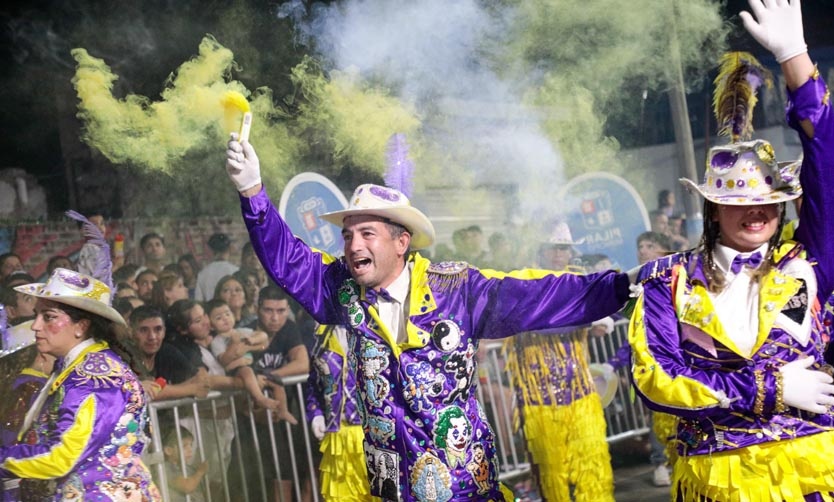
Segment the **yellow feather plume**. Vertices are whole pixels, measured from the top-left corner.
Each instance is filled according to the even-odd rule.
[[[753,110],[757,102],[757,89],[764,83],[769,89],[773,84],[773,76],[752,54],[745,52],[728,52],[721,57],[719,73],[714,82],[715,86],[713,101],[714,112],[718,123],[718,135],[730,137],[732,142],[745,141],[752,138],[753,128],[752,122]]]

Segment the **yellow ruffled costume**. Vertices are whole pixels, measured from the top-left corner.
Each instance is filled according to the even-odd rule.
[[[570,334],[550,335],[522,334],[505,341],[506,367],[512,378],[520,403],[523,428],[529,452],[536,467],[538,482],[542,497],[549,502],[600,502],[613,501],[613,474],[606,436],[606,424],[599,395],[594,390],[587,359],[586,342],[587,330],[578,330]]]
[[[379,498],[371,496],[363,446],[364,434],[362,427],[358,425],[350,425],[343,423],[338,431],[326,434],[320,445],[320,450],[323,455],[320,465],[320,473],[323,499],[327,501],[356,502],[379,501]]]
[[[804,495],[819,492],[823,501],[834,502],[834,470],[821,470],[820,466],[831,465],[831,454],[834,450],[834,433],[824,433],[783,441],[770,442],[730,451],[708,455],[680,456],[675,463],[672,486],[679,486],[682,502],[699,502],[706,499],[724,502],[804,501]]]

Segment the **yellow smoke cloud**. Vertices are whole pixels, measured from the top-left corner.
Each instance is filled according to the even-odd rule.
[[[250,141],[257,146],[264,177],[284,182],[294,174],[293,169],[303,149],[299,141],[290,135],[285,124],[281,122],[282,112],[274,107],[270,90],[263,88],[251,93],[241,82],[228,80],[234,63],[233,53],[209,35],[200,42],[198,55],[180,66],[167,80],[158,102],[146,97],[132,94],[120,99],[113,95],[113,84],[118,78],[102,60],[91,56],[84,48],[73,49],[72,54],[77,62],[77,69],[73,80],[79,99],[79,116],[86,124],[81,138],[116,164],[128,164],[175,175],[182,170],[207,169],[204,165],[196,166],[187,164],[186,156],[194,157],[209,150],[217,151],[217,173],[221,176],[222,152],[230,130],[237,130],[240,123],[230,124],[226,117],[223,97],[230,90],[248,98],[254,118]]]
[[[291,78],[305,98],[305,102],[299,106],[300,112],[297,123],[298,127],[326,137],[331,144],[334,160],[338,162],[348,162],[372,172],[381,173],[385,170],[384,154],[387,142],[393,133],[404,133],[414,153],[414,146],[418,141],[416,134],[421,122],[413,109],[388,93],[385,89],[375,88],[363,83],[355,72],[332,71],[328,79],[317,67],[313,60],[306,58],[292,70]]]

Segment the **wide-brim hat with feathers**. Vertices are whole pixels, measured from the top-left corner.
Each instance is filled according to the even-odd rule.
[[[110,306],[111,296],[111,290],[105,283],[85,274],[62,268],[56,268],[45,283],[32,283],[14,287],[16,291],[29,295],[67,305],[95,314],[122,325],[126,324],[122,316]]]
[[[756,93],[761,84],[772,86],[772,76],[751,54],[743,52],[730,52],[721,57],[719,73],[715,80],[715,89],[713,98],[714,112],[719,125],[719,135],[729,137],[731,143],[711,148],[708,153],[703,183],[699,184],[683,177],[679,181],[688,188],[697,192],[706,199],[717,204],[738,206],[780,203],[798,198],[802,193],[799,181],[799,172],[802,160],[777,163],[772,145],[764,140],[752,140],[752,113],[757,101]]]
[[[347,209],[323,214],[318,217],[340,227],[344,227],[344,219],[350,216],[370,215],[385,219],[405,227],[411,235],[411,249],[421,249],[429,247],[435,242],[435,230],[430,220],[419,210],[412,206],[409,199],[401,192],[395,189],[373,184],[363,184],[356,188],[351,198]]]

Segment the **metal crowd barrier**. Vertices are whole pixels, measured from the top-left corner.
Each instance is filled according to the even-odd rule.
[[[266,501],[268,497],[265,475],[268,469],[274,469],[276,479],[282,478],[279,456],[290,456],[294,500],[302,501],[302,487],[307,480],[301,479],[302,467],[306,468],[312,488],[310,500],[320,502],[321,496],[318,487],[318,444],[309,429],[304,408],[307,374],[282,379],[288,395],[292,393],[299,405],[294,411],[299,423],[293,426],[285,422],[267,422],[269,444],[261,444],[257,433],[251,433],[251,442],[241,441],[241,426],[255,432],[256,426],[252,403],[245,391],[214,393],[203,399],[182,399],[153,402],[150,407],[152,439],[145,461],[150,466],[165,500],[171,500],[163,455],[162,438],[166,431],[162,430],[161,414],[169,414],[168,423],[177,427],[178,445],[183,446],[178,427],[191,420],[196,463],[206,460],[215,452],[219,458],[223,456],[218,424],[223,420],[217,410],[228,409],[234,435],[231,446],[236,461],[229,463],[228,469],[220,469],[220,478],[201,484],[205,500]],[[511,381],[506,375],[501,354],[502,341],[483,341],[480,359],[478,397],[495,431],[500,470],[499,477],[504,483],[530,474],[530,465],[521,430],[514,428],[515,401]],[[618,371],[620,377],[619,388],[612,403],[604,410],[608,426],[607,439],[610,443],[648,433],[648,410],[631,393],[626,367]],[[627,343],[627,321],[615,323],[615,329],[611,336],[589,338],[589,351],[591,362],[606,362],[622,343]],[[248,486],[245,470],[255,469],[258,486]],[[229,479],[233,469],[237,470],[242,486],[230,486]],[[268,448],[272,466],[261,461],[261,451]],[[245,462],[243,451],[254,452],[254,462]],[[301,428],[301,443],[297,444],[292,428]],[[282,502],[290,502],[279,488],[275,497]],[[289,441],[284,441],[275,433],[283,429]],[[180,446],[180,465],[184,465],[183,450]],[[207,424],[212,426],[212,434],[203,430]],[[219,484],[223,493],[211,493]],[[241,409],[249,412],[248,416],[238,413]],[[193,497],[183,497],[190,502]]]

